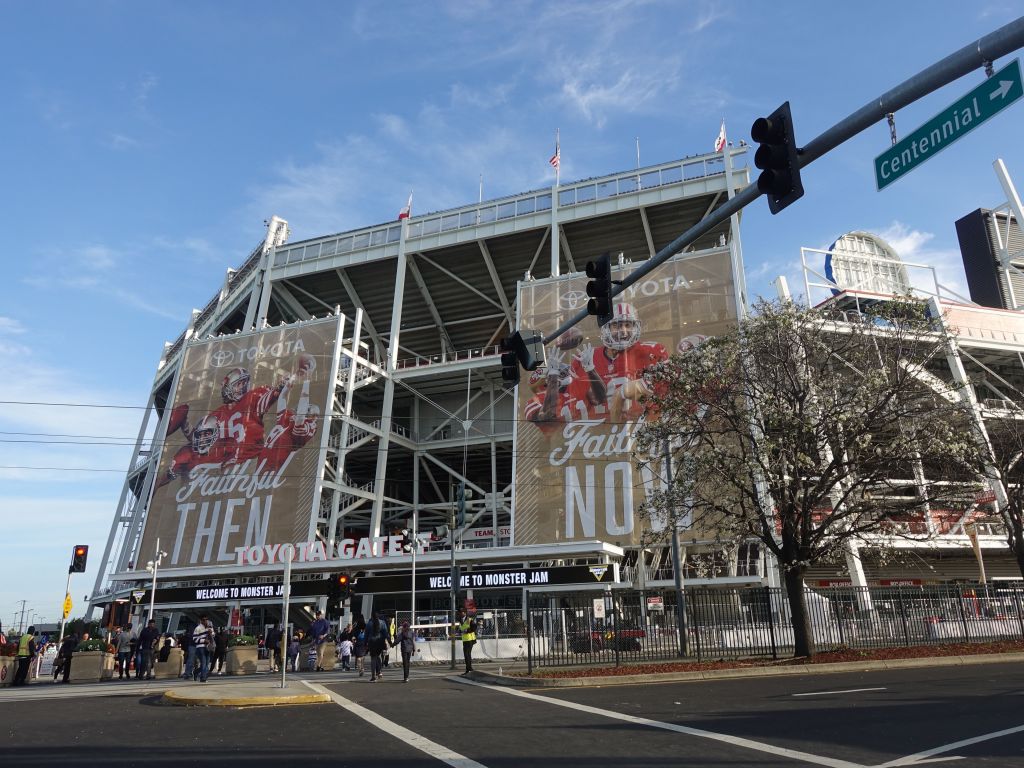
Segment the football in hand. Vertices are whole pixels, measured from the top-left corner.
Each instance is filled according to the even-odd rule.
[[[569,350],[574,349],[582,343],[584,337],[582,331],[576,327],[572,327],[558,337],[555,342],[556,347],[561,350]]]
[[[296,363],[296,372],[300,374],[307,375],[316,370],[316,361],[314,357],[306,352],[298,356]]]

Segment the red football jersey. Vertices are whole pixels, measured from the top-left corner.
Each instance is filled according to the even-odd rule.
[[[607,397],[610,402],[628,382],[642,379],[644,371],[656,364],[668,359],[669,355],[664,345],[657,342],[638,342],[628,349],[618,352],[614,357],[610,357],[608,348],[602,348],[594,354],[595,369],[604,382],[607,390]],[[645,409],[637,400],[625,399],[622,411],[623,419],[633,419],[642,415]]]
[[[264,425],[263,420],[270,407],[280,394],[280,387],[262,387],[251,389],[236,402],[222,405],[210,414],[217,420],[219,427],[219,441],[225,444],[225,452],[231,461],[240,462],[257,456],[264,445]]]
[[[305,446],[317,432],[318,420],[317,416],[308,416],[302,420],[295,421],[293,411],[287,409],[280,413],[274,426],[267,435],[266,444],[257,457],[257,466],[262,461],[264,471],[275,471],[284,465],[290,455],[296,450]]]

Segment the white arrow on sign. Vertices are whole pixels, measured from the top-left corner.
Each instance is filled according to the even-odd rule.
[[[1013,81],[1001,80],[999,88],[998,88],[990,94],[990,100],[994,100],[998,97],[1005,98],[1008,92],[1013,85]]]

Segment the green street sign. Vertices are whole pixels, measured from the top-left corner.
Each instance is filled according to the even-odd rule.
[[[881,190],[915,168],[1020,98],[1024,95],[1019,59],[1015,59],[971,91],[943,110],[933,118],[874,159],[877,190]]]

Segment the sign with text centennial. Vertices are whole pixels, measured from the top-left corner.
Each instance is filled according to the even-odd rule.
[[[330,393],[330,380],[340,318],[332,318],[203,341],[187,347],[178,380],[147,517],[140,557],[155,551],[157,537],[167,555],[160,569],[235,564],[238,549],[308,540],[319,461],[322,418]]]
[[[611,322],[599,328],[593,319],[584,320],[546,349],[548,366],[525,375],[517,389],[513,540],[516,545],[547,544],[568,541],[598,540],[618,545],[636,544],[648,523],[654,530],[665,525],[654,516],[645,521],[641,509],[647,498],[665,482],[660,460],[639,463],[634,453],[636,428],[647,416],[645,371],[676,352],[690,349],[735,325],[736,313],[729,251],[723,250],[669,261],[615,298]],[[586,277],[578,276],[520,283],[520,326],[549,333],[586,304]],[[613,269],[613,279],[623,279],[629,265]]]
[[[874,159],[877,190],[881,190],[921,164],[1020,98],[1023,93],[1019,60],[1014,60],[903,139]]]

